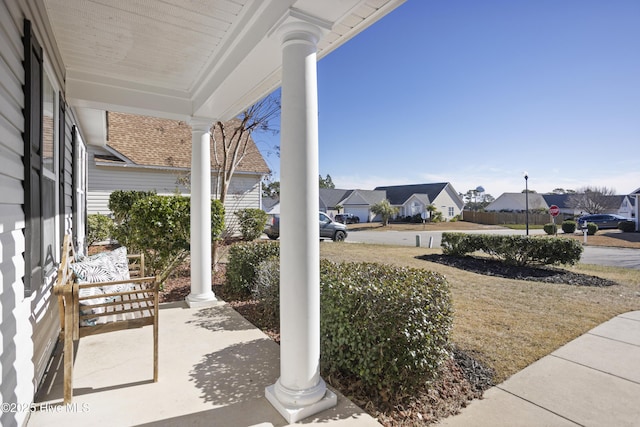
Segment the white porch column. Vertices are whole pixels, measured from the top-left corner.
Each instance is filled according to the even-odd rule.
[[[285,23],[280,30],[283,51],[281,133],[281,173],[280,255],[281,259],[280,288],[280,377],[275,384],[266,388],[266,397],[290,424],[336,405],[336,395],[329,390],[320,376],[320,307],[319,240],[318,128],[316,44],[321,34],[319,28],[306,22]]]
[[[186,298],[187,304],[191,307],[200,307],[210,305],[217,300],[212,290],[211,233],[211,170],[210,147],[210,129],[214,120],[199,118],[193,118],[190,122],[192,129],[191,197],[191,218],[190,223],[191,245],[191,292]]]

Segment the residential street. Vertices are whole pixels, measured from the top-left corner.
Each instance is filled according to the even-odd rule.
[[[420,236],[420,247],[429,247],[430,241],[433,248],[440,247],[442,232],[430,231],[396,231],[392,230],[383,232],[362,230],[363,231],[349,231],[346,243],[362,243],[416,246],[416,236]],[[616,248],[597,246],[586,246],[581,259],[581,263],[623,267],[627,268],[640,269],[640,249]],[[525,230],[498,229],[500,230],[468,230],[460,231],[465,233],[508,234],[525,234]],[[545,233],[542,229],[530,230],[530,235],[540,235]]]

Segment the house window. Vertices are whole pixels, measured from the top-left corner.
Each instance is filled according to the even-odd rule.
[[[58,113],[57,103],[58,97],[46,72],[43,76],[43,103],[42,126],[42,192],[41,196],[42,204],[42,237],[43,259],[43,271],[46,277],[55,270],[57,229],[56,224],[57,203],[58,199],[57,195],[58,165],[57,156],[59,152],[58,145],[57,119]]]
[[[25,295],[29,296],[44,283],[44,278],[55,271],[55,264],[57,257],[57,231],[56,218],[58,199],[58,146],[57,119],[58,115],[57,92],[44,68],[43,52],[32,31],[31,23],[26,20],[24,24],[25,74],[25,101],[24,160],[25,172],[24,179],[25,201],[24,208],[26,221],[25,226],[26,249],[25,254]]]
[[[449,217],[453,217],[455,215],[454,211],[454,207],[449,207],[448,210],[448,215]]]

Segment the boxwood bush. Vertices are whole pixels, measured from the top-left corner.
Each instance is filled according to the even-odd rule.
[[[335,263],[322,259],[321,264],[321,364],[323,375],[330,376],[336,373],[357,378],[370,394],[391,389],[395,395],[406,395],[437,376],[438,369],[447,356],[452,318],[452,309],[448,284],[443,276],[429,271],[370,263]]]
[[[555,235],[557,232],[557,225],[554,223],[548,223],[543,226],[543,229],[547,235]]]
[[[441,245],[444,255],[464,256],[477,251],[482,251],[509,264],[519,265],[540,264],[546,265],[565,264],[574,264],[579,261],[583,248],[578,240],[564,238],[546,237],[535,237],[515,235],[472,234],[456,233],[443,233]]]
[[[635,229],[636,226],[634,221],[623,221],[619,223],[618,228],[619,229],[624,232],[634,232],[636,228]]]
[[[320,266],[321,308],[320,322],[322,375],[328,377],[338,375],[357,379],[368,394],[377,395],[382,390],[391,390],[393,395],[402,396],[409,394],[435,377],[441,364],[448,356],[450,331],[452,324],[452,308],[448,284],[443,276],[429,271],[368,263],[336,263],[322,259]],[[276,325],[279,321],[279,267],[277,258],[273,257],[261,262],[256,270],[253,294],[261,303],[263,319],[268,319]],[[244,252],[258,248],[254,245],[243,247]]]
[[[255,280],[258,267],[261,262],[266,260],[275,256],[279,256],[279,243],[274,241],[258,241],[254,242],[246,242],[235,244],[229,249],[228,260],[224,289],[231,296],[237,298],[247,298],[251,295]]]
[[[576,221],[570,220],[566,220],[562,222],[561,227],[564,233],[568,234],[572,234],[576,231],[577,225]]]
[[[587,234],[590,235],[595,235],[599,228],[597,225],[597,224],[590,222],[591,223],[587,223]]]
[[[261,209],[249,208],[245,208],[234,213],[238,219],[243,239],[247,241],[253,241],[260,237],[265,228],[268,217],[267,213]]]
[[[87,245],[91,246],[99,242],[109,240],[111,237],[113,226],[113,220],[108,216],[100,214],[92,214],[87,216]]]

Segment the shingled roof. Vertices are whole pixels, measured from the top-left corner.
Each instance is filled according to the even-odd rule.
[[[191,128],[186,122],[122,113],[108,112],[108,138],[107,145],[135,165],[145,166],[187,168],[191,167],[191,151],[192,135]],[[263,174],[269,173],[269,168],[254,142],[249,135],[249,147],[246,155],[237,168],[238,172],[253,172]],[[212,169],[218,169],[212,141],[211,146],[211,153]],[[238,120],[234,119],[225,123],[229,130]],[[220,141],[219,131],[216,126],[216,138]],[[220,146],[217,152],[221,160],[222,151]]]
[[[430,184],[399,185],[395,186],[384,186],[376,187],[375,190],[379,190],[386,191],[387,198],[392,205],[403,205],[413,194],[426,194],[431,202],[437,198],[440,193],[444,190],[448,183],[434,183]]]

